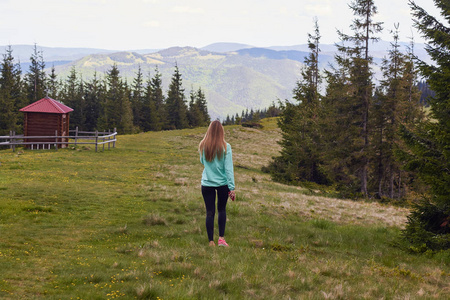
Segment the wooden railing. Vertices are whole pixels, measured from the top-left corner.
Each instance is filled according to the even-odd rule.
[[[9,136],[0,136],[0,146],[9,146],[14,152],[17,146],[27,146],[31,149],[51,149],[52,147],[57,150],[59,145],[95,145],[95,151],[98,152],[99,145],[103,147],[103,152],[105,149],[105,145],[107,145],[109,150],[112,144],[113,149],[117,140],[117,132],[115,128],[113,132],[109,131],[100,132],[98,131],[91,132],[85,131],[79,131],[78,127],[74,130],[69,130],[69,136],[58,136],[57,131],[55,131],[55,136],[32,136],[16,135],[15,132],[11,131]],[[74,132],[74,136],[70,134]]]

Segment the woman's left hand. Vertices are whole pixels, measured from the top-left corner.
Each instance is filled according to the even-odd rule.
[[[236,200],[235,199],[235,191],[233,190],[228,193],[228,194],[232,201]]]

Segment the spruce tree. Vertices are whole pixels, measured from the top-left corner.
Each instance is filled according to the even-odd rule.
[[[46,83],[45,64],[42,51],[38,51],[36,43],[34,46],[33,52],[30,58],[30,62],[31,62],[28,73],[25,76],[26,89],[27,97],[27,104],[30,104],[45,97],[46,95]]]
[[[79,77],[75,67],[73,66],[68,77],[67,78],[62,91],[58,100],[62,101],[66,105],[72,108],[73,110],[70,115],[70,126],[71,131],[77,127],[80,127],[80,129],[84,129],[85,117],[85,103],[83,87],[83,82]]]
[[[21,100],[21,72],[19,67],[14,62],[14,58],[12,54],[13,50],[10,46],[6,48],[6,52],[3,56],[3,60],[0,66],[0,135],[9,135],[9,131],[15,131],[19,128],[17,126],[18,116],[18,109],[22,108],[17,106]]]
[[[155,69],[155,74],[152,78],[148,85],[150,94],[151,95],[150,99],[151,103],[151,123],[150,130],[158,131],[167,128],[168,120],[165,99],[164,95],[163,95],[161,74],[157,66]]]
[[[298,81],[294,90],[294,98],[298,104],[286,103],[278,124],[282,132],[282,140],[279,142],[282,147],[281,156],[276,158],[272,164],[270,169],[274,178],[292,182],[308,181],[322,184],[327,183],[327,179],[321,168],[321,143],[322,141],[319,121],[320,119],[320,102],[319,85],[321,81],[321,77],[319,73],[319,52],[320,34],[317,20],[314,21],[314,35],[308,34],[308,47],[310,51],[308,56],[304,60],[305,65],[301,72],[302,78]]]
[[[140,122],[141,129],[145,132],[155,130],[158,117],[156,113],[156,109],[153,102],[153,92],[150,75],[146,82],[141,109],[140,118]]]
[[[102,104],[104,102],[106,91],[105,85],[97,77],[97,73],[95,72],[93,77],[90,81],[86,82],[86,86],[84,95],[85,103],[85,123],[83,128],[88,131],[93,131],[98,129],[98,122],[101,115],[102,109]]]
[[[143,129],[142,122],[144,118],[143,113],[143,106],[145,94],[144,87],[143,77],[140,64],[136,75],[133,80],[133,83],[131,87],[131,103],[133,115],[133,121],[134,125],[138,128]]]
[[[131,106],[128,94],[128,87],[123,81],[120,75],[120,71],[115,63],[107,72],[105,80],[106,80],[106,93],[104,101],[102,105],[103,106],[103,110],[100,116],[98,124],[101,130],[116,128],[119,133],[131,133],[133,129],[133,118]]]
[[[372,177],[374,178],[372,190],[376,191],[378,197],[400,198],[404,195],[406,190],[405,183],[411,180],[410,175],[402,170],[402,166],[396,157],[395,153],[404,149],[404,145],[399,134],[399,129],[401,124],[410,127],[420,119],[421,115],[419,95],[416,85],[415,65],[411,59],[412,53],[404,54],[399,50],[400,46],[398,42],[398,24],[396,24],[393,37],[394,41],[391,45],[388,58],[383,59],[381,69],[383,73],[381,84],[376,93],[376,100],[372,108],[373,116],[373,130],[372,147],[374,152],[373,167],[374,171]]]
[[[207,104],[205,95],[199,86],[199,88],[196,92],[192,87],[190,94],[189,110],[188,113],[189,124],[191,127],[206,126],[210,123],[210,119],[207,108]]]
[[[118,132],[120,130],[122,133],[129,134],[134,132],[135,130],[133,124],[134,124],[133,119],[133,113],[130,99],[131,95],[131,90],[129,86],[126,81],[121,84],[123,84],[124,94],[123,96],[120,100],[120,105],[118,106],[121,112],[120,117],[120,122],[118,127],[117,128]]]
[[[229,115],[227,113],[227,116],[223,122],[222,121],[222,125],[226,126],[227,125],[232,125],[231,119]]]
[[[379,40],[374,35],[382,30],[381,23],[375,22],[373,17],[378,12],[373,0],[354,0],[349,6],[356,17],[350,27],[354,31],[351,36],[338,31],[342,44],[336,44],[339,53],[336,57],[336,61],[339,66],[339,73],[334,75],[346,77],[343,87],[345,101],[339,100],[334,102],[335,121],[334,127],[336,135],[341,135],[340,131],[347,130],[345,143],[337,145],[343,149],[336,149],[333,164],[340,165],[343,171],[348,172],[345,176],[352,181],[345,184],[350,189],[349,192],[360,192],[362,196],[368,197],[369,164],[370,160],[370,133],[369,112],[372,104],[373,84],[372,58],[369,54],[369,46],[370,42]],[[339,78],[329,79],[333,81]],[[337,91],[338,95],[342,93]]]
[[[342,195],[349,197],[357,191],[358,187],[355,183],[356,179],[351,170],[352,158],[353,147],[352,143],[355,136],[358,136],[359,131],[356,126],[350,126],[353,121],[352,108],[350,100],[348,70],[348,60],[344,57],[337,57],[338,62],[337,67],[332,66],[331,70],[325,70],[325,75],[327,83],[327,87],[322,102],[323,118],[322,133],[324,140],[324,146],[322,151],[322,155],[327,176],[334,182]]]
[[[206,96],[205,95],[200,86],[196,93],[196,106],[197,106],[200,113],[201,119],[199,125],[200,126],[208,126],[211,120],[208,112]]]
[[[446,0],[434,0],[435,5],[440,11],[442,22],[432,16],[412,1],[408,2],[413,12],[415,26],[429,42],[426,49],[432,60],[432,65],[420,60],[419,65],[421,73],[426,79],[431,89],[435,92],[435,96],[427,100],[431,109],[430,118],[412,130],[405,127],[402,128],[403,135],[411,151],[404,157],[407,161],[407,168],[418,172],[424,182],[430,186],[430,195],[417,205],[408,218],[408,222],[404,233],[406,238],[411,244],[411,249],[415,251],[450,249],[450,124],[449,120],[450,110],[450,29],[449,23],[450,17],[450,3]]]
[[[58,99],[59,97],[58,92],[59,94],[60,87],[60,83],[58,80],[56,72],[54,65],[53,65],[51,69],[51,72],[49,76],[48,81],[47,93],[50,98],[54,99]]]
[[[168,117],[168,129],[180,129],[187,128],[189,124],[187,117],[187,107],[184,93],[184,89],[182,86],[182,79],[179,70],[178,66],[176,64],[175,69],[173,74],[167,95],[166,104],[167,113]]]
[[[196,102],[196,94],[193,88],[191,88],[190,95],[189,107],[188,112],[188,116],[189,126],[192,127],[198,127],[201,121],[202,116],[198,106]]]

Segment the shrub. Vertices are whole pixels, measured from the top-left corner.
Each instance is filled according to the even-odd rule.
[[[429,200],[424,200],[419,203],[414,205],[412,212],[408,217],[408,222],[403,232],[403,236],[406,241],[410,243],[409,250],[421,253],[430,250],[436,251],[450,249],[450,207],[447,205],[440,205],[431,203]]]
[[[259,128],[259,129],[263,128],[263,125],[257,122],[251,121],[246,121],[248,122],[243,122],[241,125],[244,127],[255,128]]]

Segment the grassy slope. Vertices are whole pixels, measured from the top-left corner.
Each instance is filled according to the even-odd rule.
[[[262,131],[232,126],[226,128],[228,140],[233,145],[238,200],[228,205],[227,239],[231,248],[208,248],[204,222],[204,207],[198,186],[202,169],[195,149],[206,128],[120,136],[116,149],[99,153],[81,148],[56,151],[0,151],[0,299],[136,299],[290,299],[374,299],[421,299],[450,297],[450,270],[448,253],[432,258],[407,254],[392,246],[407,215],[406,209],[371,203],[340,200],[312,196],[310,191],[275,183],[258,170],[278,151],[277,140],[279,136],[272,121]]]

